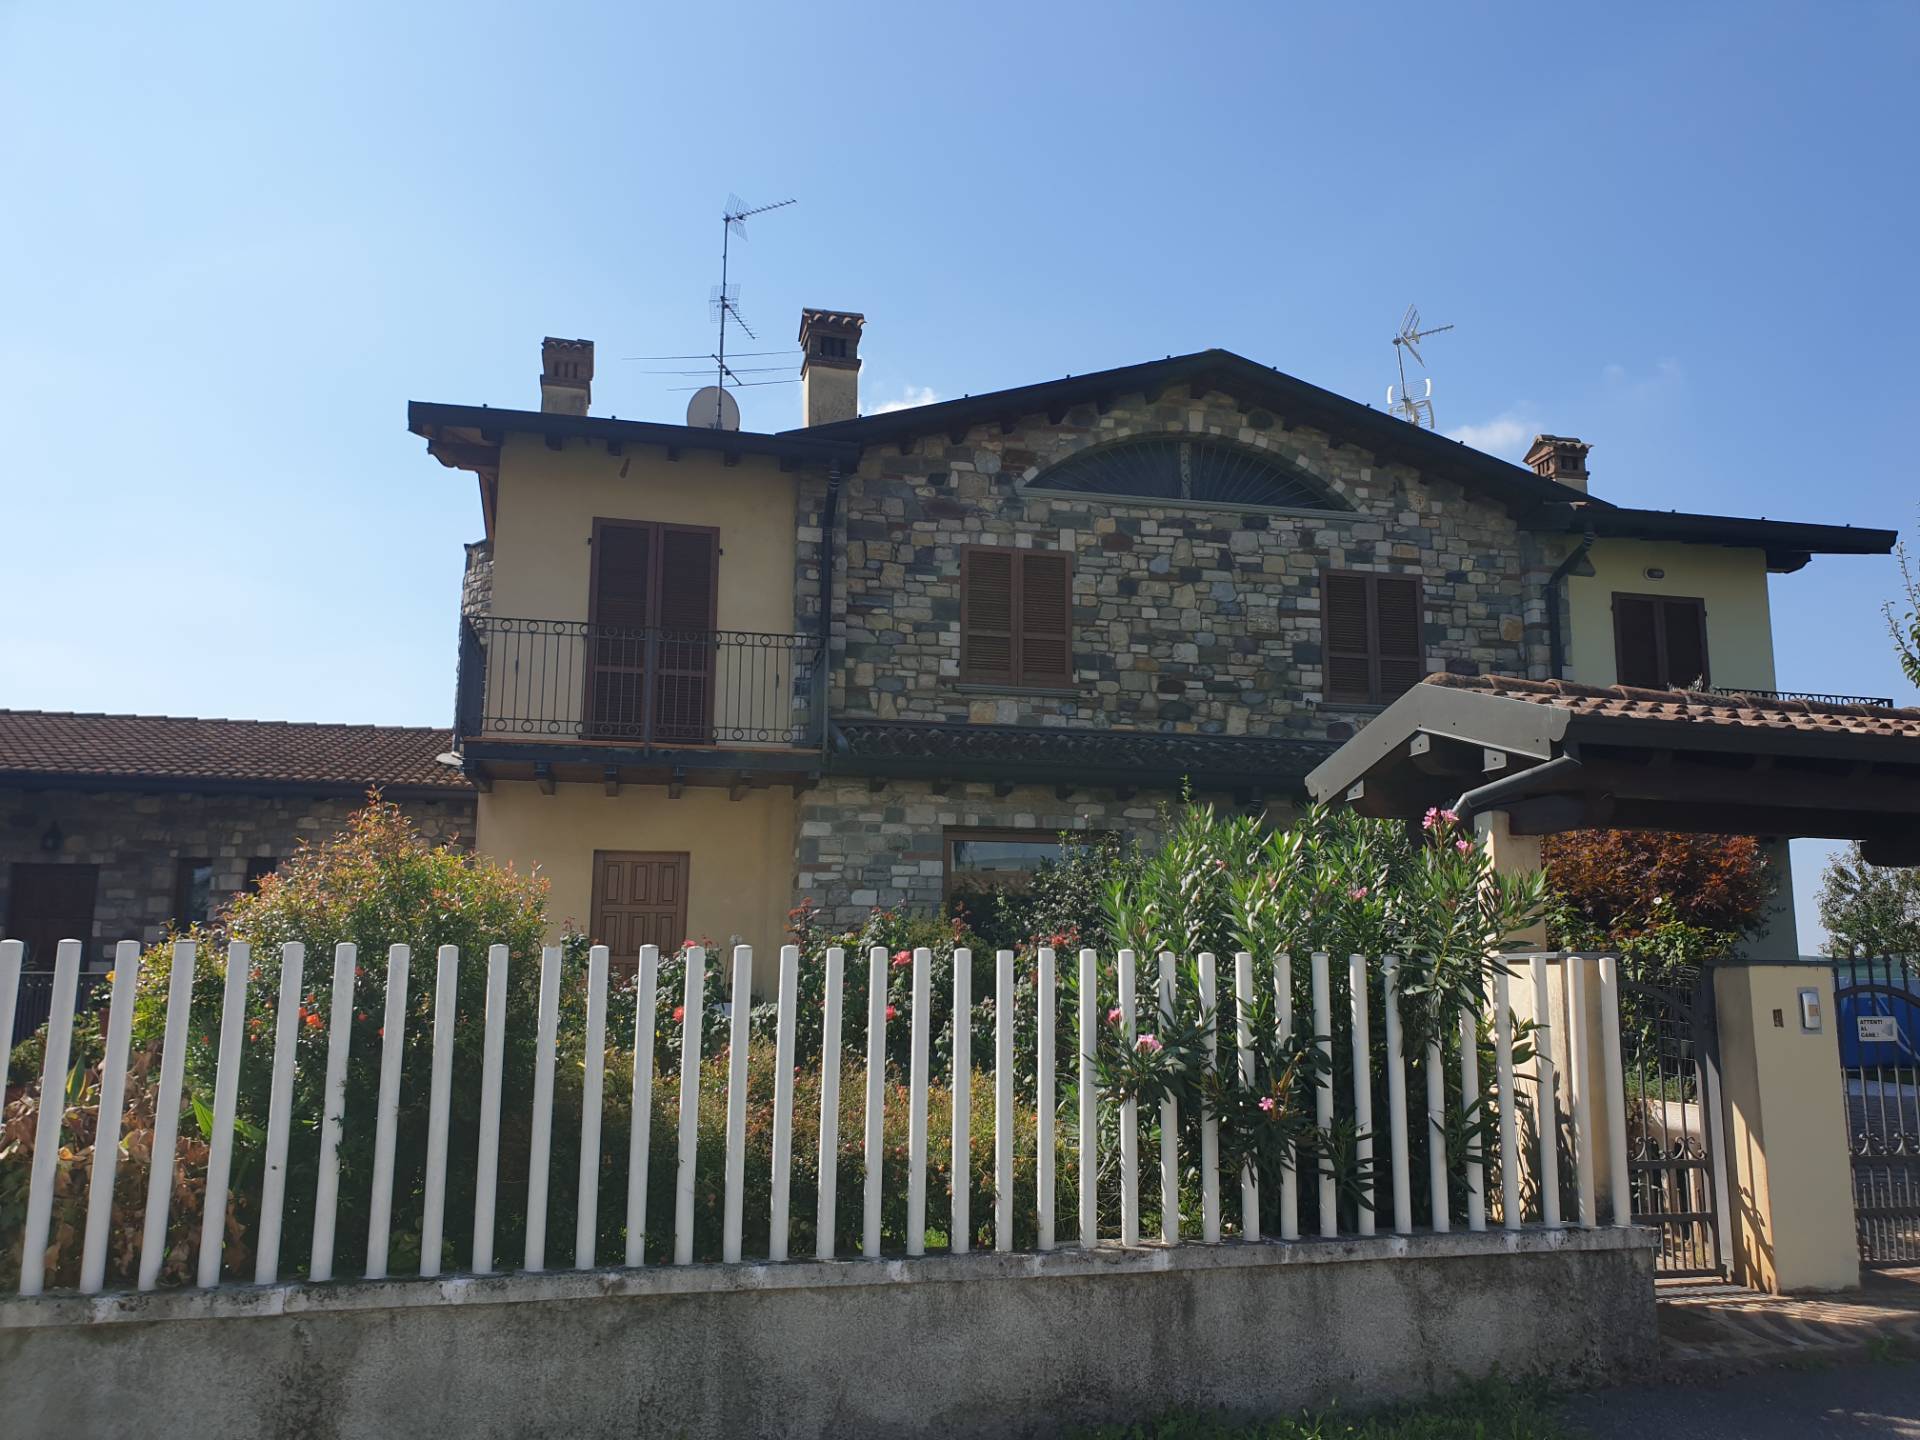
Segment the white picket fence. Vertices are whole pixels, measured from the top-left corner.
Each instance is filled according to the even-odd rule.
[[[1499,1224],[1523,1226],[1512,984],[1532,982],[1536,1144],[1528,1156],[1543,1225],[1561,1226],[1558,1138],[1571,1119],[1579,1226],[1596,1225],[1593,1089],[1609,1112],[1611,1216],[1623,1225],[1629,1212],[1615,958],[1524,956],[1492,986],[1500,1167]],[[373,1116],[344,1114],[357,959],[354,945],[338,946],[334,958],[309,1280],[333,1279],[342,1126],[372,1124],[376,1136],[365,1278],[387,1277],[409,948],[390,947],[377,1106]],[[1392,1232],[1413,1232],[1406,1082],[1394,959],[1354,956],[1347,960],[1353,1046],[1361,1062],[1351,1066],[1360,1159],[1374,1159],[1372,1068],[1367,1062],[1369,986],[1383,986],[1389,1124],[1386,1167],[1374,1169],[1375,1189],[1389,1188]],[[1138,1106],[1123,1103],[1119,1137],[1119,1235],[1098,1235],[1099,1133],[1095,1074],[1101,958],[1090,948],[1078,952],[1078,1244],[1141,1243]],[[84,1294],[103,1289],[141,947],[129,940],[116,947],[79,1285]],[[195,963],[191,941],[173,948],[137,1286],[154,1289],[164,1260]],[[277,1283],[305,946],[282,947],[253,1284]],[[216,1286],[221,1276],[250,953],[238,943],[228,949],[196,1283]],[[438,1275],[443,1248],[458,949],[445,945],[436,958],[420,1275]],[[500,944],[488,952],[472,1253],[474,1273],[496,1273],[495,1220],[509,955]],[[574,1269],[600,1266],[596,1244],[609,966],[607,947],[593,947],[589,960]],[[549,947],[540,962],[524,1271],[544,1268],[561,949]],[[624,1265],[643,1265],[656,1019],[660,952],[648,945],[639,952]],[[877,947],[868,956],[862,1257],[881,1255],[883,1185],[899,1178],[883,1161],[889,955]],[[741,1262],[745,1171],[752,947],[732,951],[722,1263]],[[1015,1200],[1015,955],[994,955],[994,1231],[997,1250],[1013,1249]],[[789,1258],[798,948],[785,946],[779,955],[769,1260]],[[816,1259],[834,1259],[846,951],[825,951]],[[920,948],[911,959],[907,1254],[926,1253],[931,952]],[[1037,951],[1036,1199],[1039,1250],[1055,1248],[1056,951]],[[693,1262],[702,1026],[688,1022],[683,1035],[672,1263]],[[64,1108],[39,1106],[18,1293],[42,1294]],[[82,946],[59,944],[40,1093],[65,1093]],[[1177,1114],[1162,1103],[1162,1244],[1181,1244]],[[1217,1123],[1204,1115],[1201,1126],[1202,1242],[1222,1240]],[[960,1044],[951,1069],[953,1174],[968,1173],[970,1057]],[[1241,1081],[1252,1079],[1253,956],[1231,957],[1241,1023],[1234,1039]],[[1312,1035],[1332,1058],[1331,958],[1309,955]],[[10,1035],[23,957],[20,941],[0,942],[0,1036]],[[1446,1148],[1433,1143],[1427,1170],[1432,1229],[1452,1228]],[[1475,1013],[1463,1010],[1459,1097],[1464,1108],[1480,1102]],[[1137,955],[1122,949],[1112,963],[1127,1040],[1134,1041]],[[1445,1131],[1446,1085],[1438,1043],[1426,1057],[1425,1122]],[[1333,1169],[1315,1165],[1320,1237],[1340,1236]],[[1481,1160],[1465,1161],[1467,1231],[1489,1226]],[[687,951],[684,1014],[706,1014],[707,954]],[[1239,1239],[1260,1240],[1258,1183],[1250,1172],[1240,1178]],[[1273,963],[1277,1025],[1292,1034],[1293,957]],[[1298,1176],[1283,1171],[1279,1240],[1300,1239]],[[972,1230],[967,1183],[952,1186],[951,1248],[964,1251]],[[1597,988],[1604,1085],[1565,1082],[1593,1072],[1586,1015]],[[972,954],[955,951],[954,1014],[972,1012]],[[1175,1013],[1176,957],[1162,953],[1157,975],[1160,1014]],[[1565,1035],[1553,1034],[1550,972],[1565,964]],[[1335,1077],[1329,1066],[1314,1096],[1319,1128],[1333,1126]],[[1216,956],[1197,956],[1201,1010],[1216,1007]],[[1357,1234],[1375,1234],[1374,1209],[1359,1208]],[[9,1057],[0,1047],[0,1094]]]

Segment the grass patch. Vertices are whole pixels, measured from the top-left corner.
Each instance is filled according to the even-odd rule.
[[[1201,1412],[1171,1412],[1146,1422],[1070,1430],[1068,1440],[1566,1440],[1573,1433],[1559,1420],[1552,1397],[1544,1387],[1515,1385],[1497,1380],[1476,1384],[1440,1399],[1366,1414],[1346,1415],[1334,1411],[1252,1422]]]

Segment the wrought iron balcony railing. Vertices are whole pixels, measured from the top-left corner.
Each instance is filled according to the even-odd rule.
[[[1892,709],[1894,702],[1890,697],[1874,697],[1833,693],[1794,691],[1788,692],[1756,689],[1745,687],[1713,687],[1711,693],[1733,697],[1748,697],[1767,700],[1805,701],[1820,704],[1843,705],[1861,705]]]
[[[743,631],[706,631],[610,626],[582,622],[472,616],[462,619],[456,724],[462,739],[545,737],[649,745],[807,746],[817,743],[818,637]]]

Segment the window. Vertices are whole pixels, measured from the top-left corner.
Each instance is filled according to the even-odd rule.
[[[93,931],[99,867],[92,864],[44,863],[14,863],[10,871],[5,935],[24,942],[27,970],[53,970],[59,941],[76,938],[83,943],[83,954],[94,957]],[[0,1044],[19,1038],[0,1034]]]
[[[1328,702],[1385,705],[1421,680],[1426,671],[1420,583],[1415,576],[1335,571],[1327,571],[1322,580],[1323,643],[1326,678],[1325,694]]]
[[[1071,558],[1062,552],[968,545],[961,550],[961,679],[971,683],[1064,688],[1072,683]]]
[[[947,895],[1027,890],[1033,875],[1042,863],[1061,860],[1063,848],[1058,836],[1027,831],[975,830],[947,830],[945,837],[945,886]]]
[[[1317,478],[1275,456],[1208,437],[1151,436],[1124,440],[1079,452],[1034,478],[1031,489],[1158,501],[1183,501],[1215,505],[1345,512],[1352,508]]]
[[[262,856],[250,858],[246,863],[243,891],[250,893],[257,889],[262,880],[274,873],[280,862],[279,857]]]
[[[205,922],[211,915],[213,866],[209,858],[195,857],[179,859],[176,864],[176,872],[173,917],[176,926],[183,929],[193,924]]]
[[[1693,688],[1709,684],[1705,606],[1703,598],[1614,593],[1612,601],[1616,646],[1616,679],[1619,684],[1647,688]]]

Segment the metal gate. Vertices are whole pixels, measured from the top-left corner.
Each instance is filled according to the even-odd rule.
[[[1920,1054],[1920,990],[1911,963],[1894,958],[1838,962],[1834,968],[1835,997],[1857,1235],[1861,1263],[1866,1266],[1920,1265]]]
[[[1675,1277],[1723,1275],[1729,1259],[1727,1183],[1719,1142],[1719,1083],[1713,1026],[1711,989],[1698,970],[1689,967],[1666,974],[1657,984],[1625,979],[1621,983],[1621,1026],[1632,1220],[1659,1231],[1658,1274]]]

